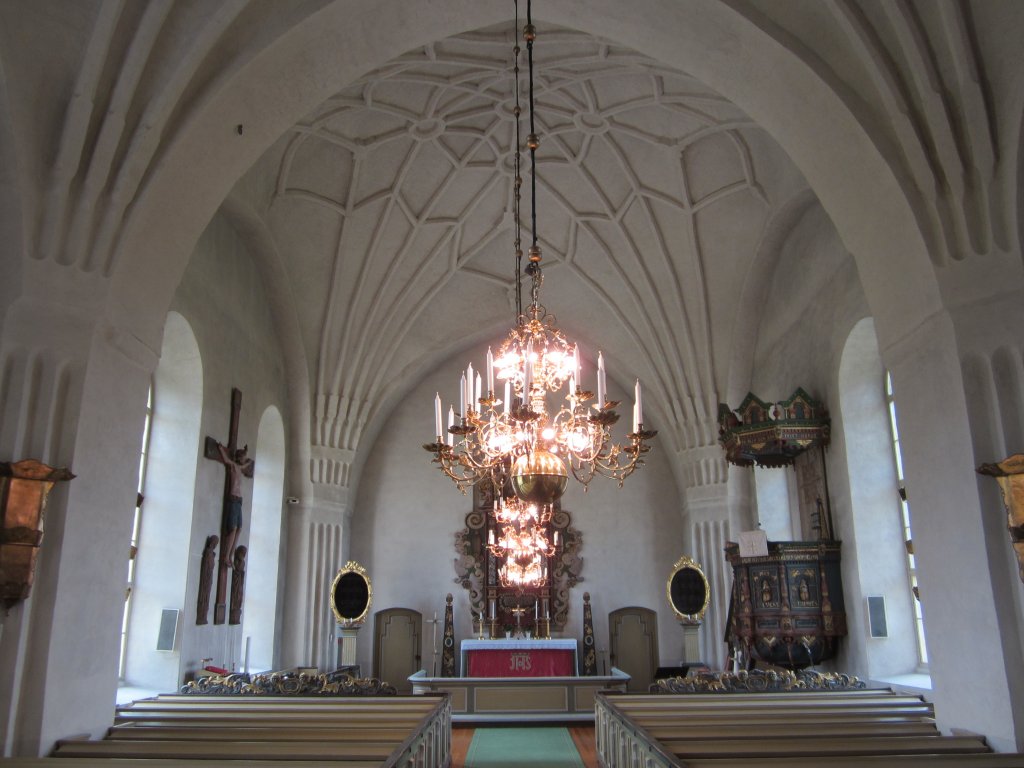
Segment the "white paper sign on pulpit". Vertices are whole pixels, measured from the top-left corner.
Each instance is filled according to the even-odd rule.
[[[759,529],[751,531],[744,531],[739,533],[739,550],[741,558],[768,557],[768,544],[767,533]]]

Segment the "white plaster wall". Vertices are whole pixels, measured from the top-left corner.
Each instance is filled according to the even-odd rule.
[[[456,376],[469,360],[484,362],[485,346],[471,355],[458,355],[442,363],[418,385],[392,414],[367,461],[352,519],[351,557],[366,566],[374,586],[374,611],[395,607],[413,608],[431,620],[435,611],[443,618],[446,593],[453,595],[456,641],[472,637],[467,593],[454,582],[454,536],[471,507],[470,497],[460,495],[454,484],[438,471],[421,445],[434,437],[433,398],[437,391],[447,403],[456,395]],[[571,590],[569,619],[562,637],[582,638],[582,592],[591,593],[597,648],[607,650],[608,612],[626,606],[642,606],[658,611],[660,660],[665,664],[678,663],[682,653],[682,634],[667,603],[665,588],[674,562],[683,554],[684,528],[679,514],[680,500],[663,446],[656,443],[646,466],[627,479],[622,490],[612,481],[597,477],[586,494],[572,479],[562,507],[571,513],[574,526],[582,532],[583,581]],[[619,411],[625,415],[614,433],[622,440],[633,397],[609,379],[609,397],[623,401]],[[372,619],[359,639],[358,657],[365,675],[372,671]],[[424,625],[423,665],[428,667],[432,660],[432,637],[429,625]]]
[[[837,384],[839,361],[850,329],[868,313],[855,266],[823,211],[816,204],[806,212],[784,244],[761,311],[754,356],[751,391],[763,399],[773,402],[789,396],[798,385],[823,402],[831,410],[833,438],[825,457],[836,537],[843,541],[843,580],[850,631],[834,664],[837,669],[865,677],[869,674],[863,612],[859,599],[858,542],[852,525],[849,483],[846,470]],[[759,506],[759,515],[767,512]]]
[[[767,468],[753,468],[757,505],[757,519],[771,541],[795,540],[791,510],[791,501],[792,471],[784,468],[773,469]]]
[[[259,420],[269,405],[287,413],[281,350],[262,281],[252,259],[233,228],[217,215],[200,239],[175,297],[173,308],[189,320],[195,332],[203,361],[204,397],[191,538],[188,553],[188,567],[179,681],[201,666],[200,659],[211,658],[216,666],[242,668],[242,626],[212,624],[216,582],[211,596],[210,623],[201,627],[194,624],[200,559],[206,536],[220,534],[225,473],[221,464],[202,458],[202,442],[208,434],[223,443],[228,439],[231,387],[238,387],[243,393],[238,440],[241,445],[249,444],[249,455],[258,456],[261,448],[257,441]],[[243,526],[237,544],[250,544],[253,480],[244,479],[243,484]]]

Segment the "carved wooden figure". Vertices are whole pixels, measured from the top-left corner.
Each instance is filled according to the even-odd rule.
[[[241,624],[241,616],[244,597],[244,587],[246,566],[247,546],[241,545],[235,548],[233,559],[231,590],[231,603],[229,617],[229,624],[236,625]]]
[[[975,471],[981,474],[995,477],[1000,486],[1007,515],[1007,525],[1011,545],[1015,552],[1018,561],[1020,578],[1024,582],[1024,454],[1014,454],[997,463],[983,464]]]
[[[218,462],[225,466],[225,481],[222,523],[222,535],[219,564],[216,602],[214,614],[214,624],[223,624],[225,620],[227,593],[227,573],[232,569],[235,546],[242,524],[241,477],[253,478],[254,460],[247,456],[248,446],[237,448],[238,426],[242,396],[240,389],[233,388],[231,395],[231,412],[228,443],[224,446],[211,437],[205,437],[204,457]],[[242,610],[239,602],[238,611]]]
[[[208,623],[208,614],[214,567],[216,558],[216,549],[220,539],[217,535],[211,535],[207,537],[201,559],[199,584],[198,591],[196,625],[204,625]]]

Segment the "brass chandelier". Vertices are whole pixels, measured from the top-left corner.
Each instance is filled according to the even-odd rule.
[[[619,419],[618,402],[606,399],[606,377],[603,356],[599,351],[595,393],[584,389],[579,345],[569,342],[538,298],[543,280],[537,230],[536,154],[539,144],[535,121],[533,46],[537,35],[532,22],[532,3],[528,0],[523,36],[526,42],[529,78],[529,133],[525,142],[530,154],[532,239],[525,271],[522,267],[520,208],[520,162],[519,45],[514,46],[515,102],[514,202],[517,322],[494,356],[489,348],[485,367],[486,385],[471,363],[460,380],[460,412],[449,409],[447,430],[443,430],[441,397],[435,396],[436,442],[424,445],[434,461],[464,494],[467,487],[490,478],[499,498],[508,488],[521,502],[538,507],[553,504],[565,491],[569,473],[586,488],[597,474],[616,480],[620,486],[641,464],[657,431],[644,429],[641,388],[636,380],[632,430],[625,445],[613,442],[610,429]],[[524,312],[522,304],[522,272],[530,276],[530,303]],[[495,378],[504,381],[503,399],[496,396]],[[534,560],[522,555],[521,567],[526,571]]]
[[[558,531],[549,539],[547,531],[552,515],[552,505],[539,505],[525,502],[513,496],[505,498],[499,495],[495,497],[492,515],[500,529],[499,537],[495,538],[494,527],[489,532],[488,549],[496,557],[504,560],[504,564],[498,567],[497,573],[501,586],[519,588],[530,586],[545,586],[548,582],[547,558],[554,556],[558,547]]]

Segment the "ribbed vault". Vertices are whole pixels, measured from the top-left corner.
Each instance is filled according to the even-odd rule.
[[[424,367],[484,340],[497,341],[513,318],[512,150],[515,134],[511,23],[438,42],[407,54],[345,88],[299,123],[269,151],[240,186],[261,192],[271,229],[287,256],[305,344],[315,362],[315,412],[313,417],[314,481],[347,486],[349,468],[360,442]],[[772,211],[806,186],[783,152],[735,106],[695,80],[630,50],[577,31],[546,30],[537,45],[538,231],[546,264],[543,301],[594,359],[599,345],[624,386],[631,374],[642,378],[667,444],[679,450],[714,443],[714,416],[743,277]],[[526,198],[521,217],[525,237],[532,227]]]

